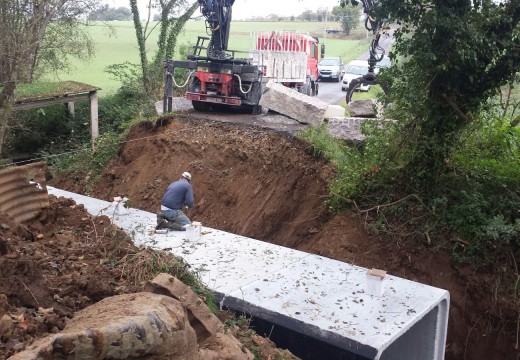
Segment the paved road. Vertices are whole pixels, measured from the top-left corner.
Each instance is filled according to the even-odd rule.
[[[346,92],[341,90],[341,82],[335,82],[331,80],[324,80],[319,82],[319,88],[318,99],[325,101],[330,104],[338,105],[346,96]],[[382,36],[379,41],[379,45],[385,49],[385,55],[388,55],[392,44],[393,38],[389,36]],[[360,56],[357,60],[366,60],[369,58],[369,54],[368,50],[367,52]],[[367,43],[367,49],[368,49],[369,45]]]
[[[347,93],[341,90],[341,82],[337,82],[329,80],[323,80],[319,82],[319,88],[318,99],[334,105],[341,104],[339,103],[344,99]]]

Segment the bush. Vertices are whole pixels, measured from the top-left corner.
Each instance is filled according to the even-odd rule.
[[[315,152],[328,158],[337,170],[337,176],[329,185],[329,204],[333,210],[339,211],[352,205],[367,214],[369,220],[368,229],[394,237],[401,242],[407,239],[418,239],[439,245],[456,244],[451,248],[457,260],[482,265],[491,265],[520,250],[520,128],[511,125],[512,116],[503,116],[500,107],[492,106],[481,114],[464,132],[451,157],[445,160],[449,170],[435,181],[435,187],[421,191],[413,186],[413,173],[400,171],[406,167],[412,157],[412,153],[400,147],[401,134],[406,133],[405,122],[388,123],[383,126],[366,124],[363,129],[366,139],[363,145],[351,145],[331,137],[324,128],[309,129],[302,133],[303,137],[313,144]]]

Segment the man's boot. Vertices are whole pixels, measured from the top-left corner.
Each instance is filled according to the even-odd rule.
[[[156,229],[163,229],[168,228],[168,223],[166,219],[164,217],[162,213],[163,212],[159,212],[158,214],[157,212],[157,222]]]
[[[185,231],[186,229],[184,227],[177,223],[173,222],[168,222],[167,225],[168,229],[173,230],[181,231]]]

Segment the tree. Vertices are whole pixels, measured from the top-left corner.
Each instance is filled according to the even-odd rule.
[[[157,86],[157,81],[161,78],[162,70],[161,64],[164,59],[172,57],[176,43],[178,34],[193,14],[198,7],[198,2],[193,2],[189,7],[186,0],[158,0],[155,4],[150,0],[147,20],[144,27],[142,26],[136,0],[130,0],[130,4],[139,50],[143,86],[147,94],[151,94],[161,86]],[[151,65],[147,56],[147,49],[146,40],[156,26],[149,28],[151,15],[152,6],[159,7],[161,15],[158,25],[159,29],[158,48]]]
[[[94,11],[89,14],[88,19],[92,21],[126,21],[132,19],[132,14],[129,8],[123,7],[113,8],[105,4],[98,9]]]
[[[60,38],[57,25],[66,23],[69,27],[80,19],[86,10],[93,8],[98,0],[44,0],[40,1],[24,0],[5,0],[0,2],[0,58],[0,106],[3,110],[0,114],[0,154],[3,143],[14,98],[17,82],[32,82],[37,67],[42,59],[51,59],[50,53],[44,49],[45,39],[48,29],[52,27],[56,39],[66,39],[68,34],[61,32]],[[54,54],[65,54],[70,48],[54,49]]]
[[[387,101],[392,102],[394,115],[400,120],[401,128],[400,139],[394,139],[405,149],[409,149],[409,156],[401,172],[412,191],[420,190],[426,193],[434,191],[436,182],[449,168],[449,158],[458,142],[462,130],[471,123],[490,97],[498,93],[500,86],[511,80],[520,69],[520,0],[505,0],[500,3],[463,0],[433,1],[388,0],[379,3],[379,7],[373,10],[371,16],[380,19],[392,19],[400,26],[394,34],[393,56],[404,60],[388,74],[389,90]]]
[[[358,26],[359,22],[359,14],[360,16],[359,6],[351,7],[347,7],[335,6],[331,12],[334,17],[340,19],[341,25],[343,30],[347,35]]]

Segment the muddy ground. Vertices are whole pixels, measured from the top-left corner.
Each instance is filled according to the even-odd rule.
[[[327,182],[335,175],[332,167],[323,159],[317,158],[309,144],[287,133],[243,124],[232,124],[184,117],[163,119],[160,126],[146,121],[133,128],[115,160],[110,163],[101,177],[92,187],[88,187],[84,176],[70,176],[54,179],[54,186],[108,200],[119,195],[127,196],[134,207],[154,212],[159,209],[159,201],[167,185],[185,171],[192,172],[196,206],[188,216],[208,226],[281,245],[318,254],[368,268],[375,267],[387,270],[390,274],[450,290],[451,300],[446,359],[487,360],[491,359],[518,360],[520,356],[518,348],[518,306],[507,300],[496,287],[497,279],[490,274],[478,273],[473,268],[454,263],[449,254],[439,247],[422,243],[399,243],[380,236],[370,235],[364,230],[364,219],[349,211],[337,215],[330,213],[324,203],[327,197]]]
[[[67,321],[78,311],[109,296],[142,291],[143,280],[152,279],[149,275],[152,267],[151,258],[156,260],[158,254],[135,247],[128,236],[112,224],[107,216],[91,217],[81,205],[77,205],[71,200],[50,196],[50,205],[39,217],[26,226],[14,221],[4,213],[0,213],[0,360],[6,359],[19,352],[39,338],[63,329]],[[275,358],[289,360],[298,359],[287,351],[279,349],[268,339],[256,335],[249,330],[247,320],[235,320],[234,314],[223,311],[220,316],[226,327],[244,344],[255,351],[261,359]],[[159,257],[165,261],[173,256],[163,252]]]

